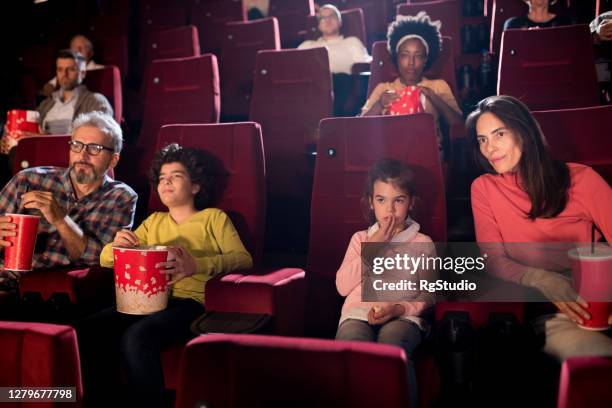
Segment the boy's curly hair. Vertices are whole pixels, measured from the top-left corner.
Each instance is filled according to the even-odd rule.
[[[216,172],[215,163],[209,154],[199,149],[183,147],[176,143],[172,143],[163,148],[155,154],[152,163],[149,176],[153,189],[158,187],[161,168],[164,164],[179,162],[184,166],[188,173],[192,184],[196,184],[201,187],[194,199],[195,205],[198,210],[205,209],[211,198],[211,193],[214,186]]]
[[[421,36],[426,42],[429,48],[429,52],[424,70],[428,70],[436,60],[440,52],[442,45],[442,37],[440,31],[441,25],[441,21],[432,21],[425,11],[421,11],[415,16],[397,16],[395,21],[389,25],[387,36],[387,47],[394,65],[397,67],[397,44],[404,36],[412,34]]]

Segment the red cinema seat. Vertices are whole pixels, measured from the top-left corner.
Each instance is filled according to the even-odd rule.
[[[149,66],[152,61],[158,59],[182,58],[200,56],[200,47],[198,34],[198,30],[194,25],[184,26],[161,30],[150,33],[146,45],[146,52],[145,69]]]
[[[341,11],[342,21],[341,33],[344,37],[348,37],[352,36],[357,37],[365,46],[367,43],[366,31],[363,12],[361,9],[356,8]],[[308,16],[305,40],[317,40],[321,35],[318,29],[318,20],[317,16]]]
[[[529,9],[527,4],[521,0],[487,0],[492,4],[492,8],[490,30],[490,52],[494,54],[498,53],[500,49],[503,30],[504,25],[506,20],[513,17],[523,16],[527,15]]]
[[[592,39],[587,25],[567,26],[533,30],[513,29],[503,32],[499,66],[499,74],[497,90],[499,95],[511,95],[520,99],[533,110],[561,109],[594,106],[599,104],[599,92],[592,45]]]
[[[221,80],[222,120],[226,122],[246,120],[248,118],[253,84],[253,79],[257,54],[261,50],[280,50],[280,39],[277,19],[272,17],[246,22],[228,22],[223,29],[223,39],[219,61]]]
[[[561,373],[557,408],[579,408],[583,407],[596,408],[606,408],[612,406],[612,389],[609,384],[612,384],[612,358],[608,357],[572,357],[564,361],[561,369]]]
[[[41,166],[47,166],[68,167],[69,163],[69,150],[68,143],[71,139],[71,135],[40,135],[42,136],[27,137],[20,140],[15,152],[15,157],[12,170],[14,174],[26,168]]]
[[[454,54],[455,58],[460,57],[462,48],[461,45],[461,2],[452,0],[438,0],[440,1],[421,2],[414,4],[401,4],[397,6],[397,15],[416,15],[421,11],[425,11],[430,17],[434,21],[438,20],[442,22],[441,31],[442,35],[451,37],[454,45]]]
[[[122,123],[123,115],[123,101],[121,81],[121,75],[118,67],[109,65],[108,65],[103,68],[97,70],[87,71],[85,79],[85,84],[90,91],[100,93],[104,95],[110,103],[114,112],[114,119],[120,124]]]
[[[184,123],[215,123],[219,122],[220,106],[219,76],[216,56],[207,54],[198,57],[167,59],[153,61],[144,84],[146,96],[142,128],[135,147],[126,147],[123,159],[119,163],[117,170],[120,179],[124,180],[140,194],[148,195],[148,182],[146,177],[155,147],[155,141],[162,125]]]
[[[312,175],[313,158],[311,154],[315,149],[319,120],[332,116],[333,104],[332,83],[327,49],[323,48],[306,50],[260,51],[257,55],[249,119],[261,124],[264,141],[264,150],[266,158],[268,202],[268,214],[274,214],[274,218],[268,217],[267,239],[269,244],[305,250]]]
[[[0,383],[4,387],[37,387],[41,388],[56,387],[75,387],[76,402],[70,402],[70,406],[81,407],[83,392],[78,348],[75,330],[71,327],[67,326],[37,323],[12,322],[0,321]],[[42,407],[64,407],[66,403],[53,402],[27,403],[16,403],[2,404],[9,407],[31,406]]]
[[[212,53],[220,58],[223,43],[225,38],[224,33],[224,28],[227,22],[247,22],[246,0],[190,0],[188,6],[190,9],[190,22],[197,27],[199,34],[201,50],[202,53]],[[251,39],[256,41],[256,36]]]
[[[306,24],[308,17],[314,15],[314,4],[313,0],[295,0],[291,1],[281,0],[270,0],[269,15],[277,18],[279,22],[279,26],[281,39],[281,44],[283,49],[294,48],[298,46],[306,30]]]
[[[138,9],[136,12],[140,20],[140,35],[146,39],[148,34],[157,31],[186,25],[187,21],[187,11],[182,2],[170,2],[162,0],[138,0]]]
[[[377,85],[382,82],[392,82],[400,75],[392,61],[385,41],[374,42],[372,49],[371,74],[368,85],[368,97]],[[424,72],[424,76],[430,79],[444,79],[449,85],[456,99],[459,100],[458,96],[453,55],[453,40],[449,37],[443,37],[442,48],[435,63],[426,71]]]
[[[157,31],[186,26],[188,22],[187,12],[183,4],[174,2],[170,2],[159,0],[143,0],[137,2],[139,8],[136,12],[139,29],[138,34],[138,46],[137,67],[133,67],[133,73],[139,77],[142,75],[142,71],[146,68],[145,59],[147,55],[147,44],[149,44],[151,35]]]
[[[445,190],[433,117],[427,113],[405,116],[390,116],[347,118],[332,118],[321,121],[313,188],[312,192],[310,242],[307,267],[308,279],[307,325],[313,334],[329,336],[335,332],[339,317],[340,298],[335,289],[335,276],[353,234],[368,227],[360,205],[360,200],[367,172],[372,165],[380,159],[391,158],[401,160],[408,164],[414,172],[415,188],[422,204],[415,219],[420,223],[422,232],[428,235],[436,242],[446,242],[446,211]]]
[[[612,138],[602,136],[609,134],[609,125],[612,121],[612,105],[585,108],[569,109],[533,112],[534,116],[540,125],[552,153],[554,157],[565,162],[576,162],[588,165],[594,168],[608,183],[612,185]]]
[[[167,59],[196,57],[200,55],[200,50],[197,27],[193,26],[181,26],[183,27],[170,28],[149,33],[144,43],[144,58],[141,71],[144,72],[143,78],[149,78],[152,62],[156,60]],[[130,106],[128,119],[131,123],[143,117],[143,107],[148,97],[147,93],[149,88],[146,83],[142,82],[139,93],[129,93],[128,101]]]
[[[263,251],[265,204],[265,178],[263,150],[260,125],[250,122],[230,124],[174,125],[162,127],[157,142],[157,150],[173,142],[184,146],[201,148],[219,159],[222,168],[218,177],[224,186],[223,191],[214,192],[215,199],[211,206],[220,208],[227,212],[240,235],[242,241],[253,257],[255,269],[246,271],[237,271],[208,281],[206,287],[206,311],[267,314],[272,317],[273,331],[278,334],[297,335],[302,333],[305,285],[303,270],[294,268],[266,270],[260,268]],[[164,351],[162,355],[166,388],[176,388],[178,369],[176,362],[180,361],[181,346],[177,345]],[[156,193],[151,193],[148,211],[162,210]]]
[[[223,406],[229,408],[260,406],[303,406],[366,407],[370,406],[391,407],[408,407],[406,357],[404,351],[397,347],[374,343],[330,341],[331,340],[244,335],[208,335],[192,340],[186,347],[181,364],[181,374],[176,403],[176,408],[191,408],[202,402],[206,406]]]
[[[331,2],[338,6],[341,10],[361,9],[363,13],[366,33],[367,33],[366,41],[361,40],[369,50],[371,44],[376,41],[385,39],[386,37],[389,15],[395,12],[395,8],[388,8],[387,2],[379,0],[337,0]]]
[[[127,77],[129,67],[128,46],[128,40],[127,35],[120,36],[118,35],[112,35],[108,36],[98,37],[93,40],[95,44],[95,60],[108,65],[113,65],[118,67],[122,81]]]

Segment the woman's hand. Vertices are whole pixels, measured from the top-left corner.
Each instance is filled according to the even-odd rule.
[[[383,110],[385,110],[391,105],[398,99],[399,99],[399,96],[397,92],[393,90],[388,90],[384,92],[383,92],[379,100],[379,102]]]
[[[168,250],[174,255],[175,259],[170,261],[157,264],[156,267],[168,268],[169,269],[162,270],[161,273],[167,274],[170,280],[167,284],[167,286],[171,286],[182,279],[191,276],[196,273],[196,261],[189,252],[181,247],[169,247]]]
[[[367,242],[389,242],[395,234],[395,217],[389,216],[379,222],[379,228],[372,236],[367,239]]]
[[[369,311],[368,316],[368,323],[372,325],[381,325],[394,318],[401,316],[405,313],[405,308],[401,305],[392,303],[388,303],[381,306],[375,306]]]
[[[140,241],[138,237],[131,230],[124,229],[117,232],[113,242],[112,243],[112,247],[121,247],[128,248],[135,247],[140,245]]]
[[[573,321],[579,324],[584,324],[584,319],[588,320],[591,316],[587,311],[588,304],[584,299],[580,298],[572,286],[569,280],[559,273],[536,268],[530,268],[521,279],[521,283],[533,287],[537,289],[558,308],[560,312],[564,314]]]

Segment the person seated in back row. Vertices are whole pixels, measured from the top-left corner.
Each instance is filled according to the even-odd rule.
[[[85,70],[88,71],[98,70],[104,68],[104,65],[98,64],[93,60],[94,52],[94,48],[92,43],[88,38],[81,34],[77,34],[70,40],[70,50],[79,54],[85,59]],[[57,77],[54,77],[44,86],[40,93],[47,98],[49,96],[58,89]]]
[[[523,16],[516,16],[508,19],[504,24],[504,30],[518,28],[546,28],[569,25],[573,24],[567,16],[559,15],[550,12],[549,6],[556,4],[556,0],[523,0],[529,5],[529,11],[527,15]]]
[[[442,38],[440,32],[441,22],[437,21],[433,22],[425,12],[420,12],[415,16],[398,16],[395,21],[389,27],[387,36],[388,48],[391,58],[399,73],[399,77],[392,82],[380,83],[375,87],[362,109],[362,116],[397,114],[391,109],[395,102],[399,100],[402,92],[408,87],[417,87],[420,91],[420,105],[419,109],[434,116],[440,149],[442,145],[442,134],[440,130],[440,119],[448,125],[463,123],[462,113],[448,83],[442,79],[429,79],[423,76],[423,72],[431,67],[436,60],[441,50]]]
[[[321,35],[317,40],[309,40],[302,43],[298,46],[298,49],[308,49],[324,47],[328,49],[330,63],[330,67],[332,74],[351,74],[353,64],[365,62],[369,62],[370,58],[365,47],[359,38],[352,36],[348,37],[344,37],[340,32],[342,25],[342,17],[340,12],[336,6],[327,4],[320,7],[317,17],[318,19],[318,28]]]

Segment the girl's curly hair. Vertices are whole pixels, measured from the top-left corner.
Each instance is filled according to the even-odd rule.
[[[442,37],[440,31],[441,25],[441,21],[432,21],[425,11],[421,11],[415,16],[397,16],[395,21],[389,25],[387,36],[387,46],[393,62],[397,68],[397,44],[404,36],[412,34],[418,35],[424,39],[429,47],[429,51],[424,69],[425,70],[429,69],[436,60],[440,52],[442,45]]]
[[[172,143],[163,148],[155,154],[152,163],[149,176],[153,188],[156,188],[159,183],[161,168],[164,164],[180,162],[186,169],[192,184],[200,185],[200,189],[194,199],[195,205],[198,210],[205,209],[211,198],[211,194],[215,180],[216,169],[214,168],[215,163],[209,154],[199,149],[191,148],[185,148],[176,143]]]

